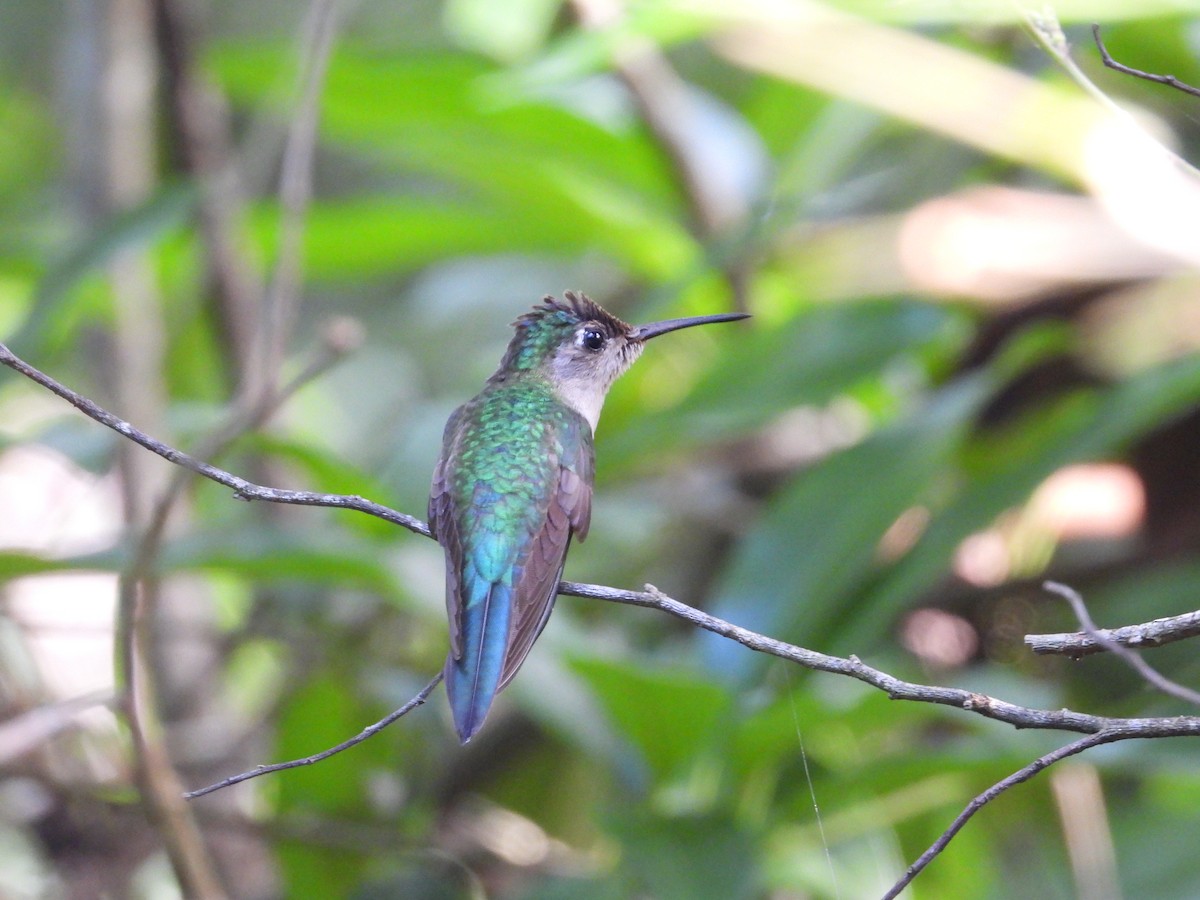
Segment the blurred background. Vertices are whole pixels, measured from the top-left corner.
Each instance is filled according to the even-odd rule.
[[[1200,590],[1200,182],[1181,159],[1200,160],[1200,98],[1103,69],[1087,23],[1098,21],[1117,60],[1200,85],[1200,31],[1190,2],[1058,3],[1064,33],[1007,2],[488,0],[49,0],[0,6],[0,336],[16,353],[157,437],[267,485],[363,495],[421,517],[445,419],[495,368],[515,318],[545,294],[580,288],[630,322],[744,308],[749,325],[690,331],[657,342],[611,394],[597,438],[598,484],[590,539],[572,550],[565,577],[636,589],[647,583],[750,629],[832,654],[853,654],[902,678],[979,690],[1016,703],[1118,716],[1187,714],[1113,659],[1035,657],[1021,643],[1025,633],[1077,630],[1069,608],[1038,586],[1050,577],[1078,588],[1101,626],[1129,624],[1194,610]],[[778,898],[878,897],[982,789],[1071,737],[1015,729],[955,710],[894,702],[864,685],[764,658],[651,611],[565,597],[522,671],[470,746],[457,746],[443,694],[363,745],[316,766],[258,779],[182,806],[177,795],[257,764],[305,756],[337,743],[406,701],[440,668],[447,646],[440,549],[428,540],[357,513],[236,502],[228,489],[178,472],[5,369],[0,391],[0,887],[3,897],[171,897],[225,890],[233,897]],[[1110,745],[1063,764],[985,807],[912,887],[912,897],[1197,897],[1195,840],[1200,778],[1195,745],[1176,740]],[[1164,673],[1195,686],[1200,666],[1185,642],[1152,653]]]

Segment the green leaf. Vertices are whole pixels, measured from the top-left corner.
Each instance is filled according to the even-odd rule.
[[[402,596],[403,591],[375,545],[362,539],[351,541],[337,531],[315,529],[301,532],[283,531],[257,524],[223,528],[177,539],[166,546],[160,561],[161,571],[220,571],[258,580],[281,580],[328,583],[365,588],[389,597]],[[79,558],[84,565],[89,559],[104,560],[104,556]]]
[[[651,670],[625,663],[591,657],[571,659],[571,668],[584,678],[620,733],[639,750],[657,779],[661,780],[678,773],[681,767],[696,758],[712,739],[718,726],[729,713],[730,697],[723,688],[694,674],[680,671]]]
[[[381,503],[387,503],[388,492],[384,484],[345,459],[307,442],[263,433],[247,436],[239,446],[243,449],[251,449],[270,454],[274,458],[292,464],[302,473],[303,482],[322,492],[363,497]],[[407,533],[397,526],[376,517],[349,511],[339,518],[339,526],[367,533],[379,538],[396,537],[398,533]],[[416,510],[417,515],[424,516],[424,510]]]
[[[306,220],[304,249],[306,274],[313,279],[358,281],[404,273],[443,259],[476,254],[529,253],[572,255],[586,249],[588,236],[583,229],[560,227],[557,219],[529,216],[494,198],[475,196],[430,201],[414,198],[372,196],[365,198],[314,203]],[[276,238],[279,213],[275,205],[257,208],[251,220],[252,231],[265,254]]]
[[[183,224],[193,208],[196,194],[192,185],[177,183],[165,185],[138,207],[115,214],[106,222],[90,231],[81,242],[43,276],[36,288],[29,316],[9,342],[33,358],[46,354],[46,342],[57,339],[56,332],[74,321],[70,313],[74,290],[85,277],[101,268],[119,253],[146,246]]]
[[[1043,480],[1064,465],[1119,456],[1131,441],[1200,403],[1200,358],[1189,357],[1149,370],[1104,391],[1076,392],[1047,407],[1041,407],[998,433],[980,435],[963,448],[966,478],[942,507],[913,549],[868,591],[858,598],[848,598],[843,608],[843,625],[828,652],[861,652],[863,645],[888,628],[895,616],[921,591],[930,588],[944,573],[957,546],[964,538],[986,526],[999,514],[1024,502]]]
[[[553,25],[559,6],[558,0],[513,0],[500,4],[485,0],[451,0],[445,6],[446,29],[462,44],[503,60],[515,60],[528,55],[542,42]]]
[[[700,376],[683,401],[667,410],[650,410],[603,443],[603,465],[618,470],[627,458],[642,457],[651,445],[657,455],[678,446],[733,438],[801,406],[825,404],[873,377],[879,378],[898,362],[923,357],[945,358],[957,352],[968,335],[962,317],[942,307],[905,301],[890,300],[847,305],[817,306],[777,326],[743,328],[721,341],[721,354]],[[653,379],[652,359],[638,363],[647,368],[633,378]],[[622,408],[609,409],[607,420],[620,422]],[[655,346],[649,353],[665,354],[667,349]]]
[[[638,129],[611,130],[572,112],[565,104],[488,90],[485,77],[494,70],[483,63],[460,56],[431,53],[411,58],[383,58],[342,46],[332,59],[324,94],[323,135],[385,164],[390,171],[400,164],[413,173],[435,179],[431,187],[406,186],[406,197],[430,192],[436,199],[418,203],[396,201],[405,215],[391,226],[413,255],[462,252],[523,244],[526,249],[547,249],[573,254],[599,247],[642,273],[659,277],[698,255],[695,243],[679,220],[684,204],[657,148]],[[262,73],[285,58],[276,50],[227,46],[211,62],[234,97],[257,103],[267,99]],[[334,238],[347,254],[353,242]],[[453,240],[442,246],[436,235],[449,234]]]
[[[544,882],[533,887],[529,894],[523,896],[523,900],[627,900],[628,895],[616,879],[607,879],[563,876],[552,876]]]
[[[629,896],[647,896],[662,900],[694,900],[698,898],[720,898],[730,900],[753,896],[758,877],[754,842],[730,821],[719,816],[666,818],[634,813],[613,819],[611,827],[621,841],[623,857],[621,868],[629,884]]]
[[[903,511],[929,497],[942,471],[950,464],[966,436],[971,421],[990,392],[990,381],[982,375],[963,379],[938,393],[920,411],[796,476],[791,485],[778,493],[760,522],[744,538],[719,581],[713,613],[764,634],[818,647],[845,616],[844,597],[872,578],[879,539]],[[704,635],[707,654],[713,669],[735,676],[748,676],[754,656],[727,641]]]
[[[16,551],[1,551],[0,556],[0,581],[6,581],[28,576],[58,571],[79,569],[81,567],[70,560],[58,560],[46,558],[35,554]]]
[[[336,745],[359,732],[370,720],[352,692],[347,673],[324,672],[318,674],[290,698],[279,720],[275,755],[279,760],[301,759]],[[368,804],[364,774],[372,763],[382,764],[387,748],[382,740],[370,740],[312,766],[299,767],[270,777],[277,779],[278,806],[282,815],[359,817]],[[348,897],[363,879],[363,863],[358,854],[339,847],[283,840],[277,845],[287,896]]]

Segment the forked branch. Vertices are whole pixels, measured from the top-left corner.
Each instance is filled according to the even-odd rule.
[[[559,593],[657,609],[754,650],[784,659],[810,669],[851,677],[879,689],[893,699],[950,706],[1021,728],[1075,732],[1086,736],[1041,757],[1001,781],[972,800],[940,837],[905,873],[886,896],[895,896],[947,846],[968,819],[1000,793],[1030,778],[1057,761],[1100,744],[1126,740],[1190,736],[1200,736],[1200,716],[1117,718],[1098,716],[1065,709],[1050,710],[1025,707],[983,694],[961,689],[908,682],[867,665],[855,656],[836,657],[793,645],[738,626],[670,598],[649,584],[644,591],[628,591],[601,585],[560,582]],[[428,537],[429,529],[423,521],[360,497],[275,489],[254,484],[164,444],[21,360],[0,343],[0,362],[63,398],[91,418],[171,462],[228,487],[241,499],[352,509],[373,515]],[[311,764],[353,747],[425,702],[441,679],[437,675],[407,704],[341,744],[309,757],[250,770],[184,795],[191,799],[264,774]]]
[[[1103,62],[1106,67],[1118,72],[1151,82],[1166,85],[1190,95],[1200,98],[1200,89],[1193,86],[1171,75],[1156,74],[1144,71],[1128,66],[1117,61],[1112,57],[1101,38],[1099,24],[1092,24],[1093,37]]]

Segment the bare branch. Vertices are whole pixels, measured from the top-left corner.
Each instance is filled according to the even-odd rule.
[[[60,701],[41,705],[18,714],[0,723],[0,764],[6,764],[17,758],[38,748],[54,736],[73,727],[82,713],[99,706],[113,706],[112,691],[102,690]]]
[[[1057,594],[1067,600],[1086,632],[1100,644],[1128,663],[1144,680],[1164,693],[1200,706],[1200,693],[1168,679],[1152,667],[1133,650],[1112,641],[1101,635],[1080,594],[1068,586],[1048,580],[1043,586],[1046,590]]]
[[[1200,97],[1200,89],[1192,86],[1171,75],[1161,75],[1147,72],[1130,67],[1113,59],[1102,40],[1100,34],[1100,25],[1093,23],[1092,30],[1094,40],[1100,53],[1103,64],[1108,68],[1121,73],[1152,82],[1169,86],[1192,96]]]
[[[444,674],[440,672],[408,702],[379,721],[366,727],[357,735],[333,747],[314,755],[286,762],[260,766],[197,790],[184,793],[183,797],[190,800],[245,781],[270,773],[314,764],[346,750],[361,743],[408,713],[425,703],[431,693],[442,680]]]
[[[1181,640],[1200,635],[1200,610],[1179,615],[1160,618],[1147,622],[1110,629],[1098,629],[1090,634],[1085,631],[1080,632],[1025,635],[1024,643],[1035,653],[1043,655],[1064,655],[1076,658],[1107,651],[1109,647],[1103,640],[1126,647],[1144,649],[1156,648]]]
[[[378,517],[425,536],[431,535],[428,526],[421,520],[357,496],[323,494],[315,492],[282,490],[257,485],[169,446],[148,435],[15,356],[4,344],[0,343],[0,363],[24,375],[70,403],[87,416],[167,460],[234,490],[236,498],[247,500],[260,500],[278,503],[351,509]]]
[[[181,884],[189,895],[212,897],[225,896],[210,861],[202,835],[183,798],[183,786],[162,739],[156,678],[149,663],[155,632],[153,622],[158,600],[158,582],[154,571],[168,519],[187,482],[187,471],[180,467],[152,508],[147,523],[137,536],[130,561],[119,579],[116,638],[117,656],[123,684],[116,700],[128,723],[134,751],[135,772],[149,813],[158,823]],[[219,453],[244,433],[262,424],[293,392],[333,364],[350,345],[344,335],[339,339],[329,338],[322,349],[292,382],[273,395],[263,394],[255,406],[235,409],[228,423],[217,429],[207,442],[205,455]]]
[[[1048,755],[1037,769],[1025,769],[1000,784],[954,827],[954,832],[994,795],[1026,779],[1056,760],[1096,744],[1121,740],[1200,735],[1200,717],[1130,718],[1107,718],[1064,710],[1051,711],[1022,707],[984,695],[959,689],[922,685],[903,681],[866,665],[853,656],[846,658],[831,656],[779,641],[729,623],[671,598],[649,584],[643,592],[623,590],[600,585],[562,581],[559,586],[560,594],[657,609],[758,651],[784,659],[810,669],[846,675],[881,689],[894,699],[954,706],[1022,728],[1088,732],[1091,743],[1077,742],[1080,748],[1060,756]],[[312,764],[358,744],[423,703],[442,678],[440,673],[406,705],[363,731],[355,737],[322,753],[289,762],[262,766],[185,795],[190,799],[269,773]]]
[[[242,389],[252,398],[270,391],[282,360],[299,298],[303,264],[303,242],[307,213],[312,193],[313,169],[321,95],[338,24],[339,0],[314,0],[309,11],[308,31],[297,107],[290,124],[282,156],[278,194],[281,208],[278,249],[272,276],[264,298],[259,326],[258,373]]]
[[[687,82],[677,73],[661,50],[651,40],[627,40],[617,51],[613,63],[615,73],[625,86],[643,122],[670,164],[670,169],[690,210],[696,236],[704,241],[717,242],[730,237],[749,213],[749,201],[713,170],[711,155],[697,145],[697,135],[705,132],[696,124],[697,110]],[[624,13],[619,3],[593,0],[573,0],[572,6],[583,27],[595,30],[613,26]],[[745,263],[734,254],[731,258],[719,259],[717,264],[729,285],[737,309],[747,308],[747,273]],[[730,250],[718,248],[716,256],[729,254]]]
[[[938,840],[914,863],[887,896],[893,897],[943,850],[971,816],[1005,790],[1028,779],[1059,760],[1104,743],[1126,740],[1200,735],[1200,716],[1113,718],[1075,712],[1069,709],[1047,710],[1025,707],[967,690],[907,682],[865,664],[855,656],[845,658],[819,653],[745,629],[672,599],[648,584],[642,593],[600,585],[560,582],[558,593],[657,609],[754,650],[788,660],[804,667],[854,678],[887,693],[890,698],[955,707],[1020,728],[1078,732],[1087,736],[1039,758],[973,799]],[[159,442],[27,364],[0,343],[0,362],[29,378],[71,403],[90,417],[166,459],[233,489],[239,498],[350,509],[366,512],[429,537],[429,528],[423,521],[358,497],[272,489],[253,484]],[[310,765],[358,744],[423,703],[442,678],[440,673],[411,701],[351,739],[313,756],[252,769],[180,797],[194,798],[267,773]]]
[[[900,894],[924,868],[938,856],[972,816],[988,803],[1010,788],[1026,781],[1056,762],[1102,744],[1128,738],[1112,732],[1101,732],[1078,740],[1040,757],[1016,772],[998,782],[974,798],[930,847],[907,869],[905,873],[884,896],[882,900],[891,900]]]
[[[197,233],[203,249],[202,258],[222,334],[221,346],[229,349],[225,357],[236,383],[243,380],[246,362],[252,354],[253,312],[261,306],[262,283],[242,249],[239,222],[245,206],[244,189],[232,154],[230,114],[220,93],[205,83],[195,59],[190,18],[194,5],[172,0],[151,0],[163,83],[167,131],[177,142],[178,165],[198,188]]]
[[[1107,731],[1121,731],[1127,738],[1146,737],[1200,736],[1200,716],[1128,718],[1112,718],[1076,712],[1068,709],[1044,710],[1016,705],[987,695],[961,689],[907,682],[867,665],[855,656],[846,658],[828,655],[777,640],[735,625],[668,597],[649,584],[644,592],[627,591],[600,585],[560,582],[559,593],[657,609],[757,651],[788,660],[809,669],[848,676],[884,691],[892,699],[935,704],[958,708],[1023,729],[1053,730],[1092,734]]]
[[[1076,712],[1068,709],[1044,710],[1025,707],[964,689],[924,685],[902,680],[867,665],[854,656],[846,658],[828,655],[780,641],[735,625],[670,598],[649,584],[643,592],[561,581],[559,593],[658,609],[755,650],[797,663],[805,668],[848,676],[882,690],[893,699],[930,703],[963,709],[1016,727],[1077,732],[1090,734],[1118,729],[1132,737],[1200,736],[1200,717],[1188,716],[1157,718],[1111,718]],[[284,503],[350,509],[373,515],[426,536],[431,536],[426,522],[360,497],[303,491],[287,491],[256,485],[157,441],[16,357],[6,346],[0,343],[0,362],[51,390],[90,417],[165,458],[234,490],[236,497]]]
[[[147,658],[146,629],[140,625],[145,613],[147,582],[138,577],[153,554],[149,543],[143,542],[135,559],[119,579],[117,659],[124,674],[125,688],[118,698],[130,730],[136,779],[147,814],[157,825],[181,888],[187,896],[222,898],[228,895],[221,884],[199,827],[180,795],[182,785],[170,759],[160,733],[153,682],[144,663]]]

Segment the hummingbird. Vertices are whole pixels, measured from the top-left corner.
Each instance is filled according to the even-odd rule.
[[[495,697],[514,677],[551,615],[571,538],[584,539],[589,529],[595,465],[593,438],[605,396],[615,380],[637,360],[649,339],[689,326],[746,319],[748,314],[734,313],[672,319],[632,327],[581,293],[565,292],[561,301],[549,295],[513,323],[515,333],[499,365],[478,395],[454,411],[445,427],[441,453],[433,475],[428,510],[430,531],[444,549],[450,646],[443,672],[457,735],[464,745],[481,727]]]

